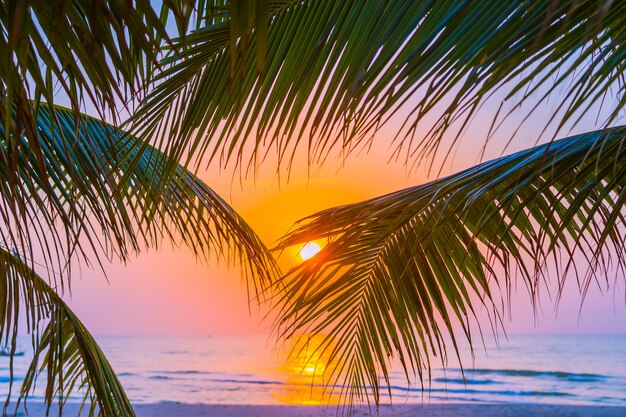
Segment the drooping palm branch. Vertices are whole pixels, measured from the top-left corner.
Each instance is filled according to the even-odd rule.
[[[10,247],[23,247],[26,252],[33,246],[32,240],[44,239],[40,244],[48,254],[43,261],[52,262],[60,239],[45,239],[46,234],[42,229],[49,229],[52,235],[59,226],[67,236],[84,228],[80,221],[84,208],[72,196],[79,191],[92,209],[100,207],[110,215],[115,212],[108,197],[110,188],[102,181],[89,146],[78,146],[73,142],[75,136],[88,135],[89,131],[78,132],[87,122],[80,112],[86,104],[92,105],[101,119],[116,118],[118,107],[123,107],[143,86],[144,72],[157,58],[159,40],[166,36],[161,20],[149,2],[139,0],[135,2],[79,1],[48,2],[36,1],[3,1],[0,5],[0,50],[2,55],[0,67],[0,163],[2,167],[2,203],[3,243]],[[69,103],[71,115],[64,109],[56,111],[58,102]],[[112,240],[118,240],[122,231],[109,229]],[[30,235],[30,227],[38,228],[40,232]],[[97,221],[108,215],[96,212]],[[90,142],[84,136],[82,142]]]
[[[223,256],[239,264],[254,281],[254,285],[266,283],[274,272],[274,265],[263,244],[241,217],[205,183],[152,147],[137,143],[138,139],[86,115],[77,121],[70,111],[56,107],[54,123],[46,106],[41,106],[38,112],[37,126],[46,175],[38,175],[36,154],[27,152],[29,141],[22,136],[24,151],[20,155],[14,168],[19,174],[19,182],[11,183],[7,170],[1,171],[3,203],[0,208],[6,227],[0,227],[0,237],[6,247],[13,247],[29,255],[33,246],[39,245],[50,264],[57,261],[56,273],[65,273],[65,263],[75,252],[88,262],[93,251],[99,256],[124,260],[143,247],[156,247],[165,239],[186,243],[198,256]],[[161,181],[160,172],[172,165],[174,174]],[[46,187],[50,190],[46,193],[41,190]]]
[[[0,289],[0,342],[9,343],[14,347],[21,301],[31,332],[35,332],[35,361],[26,377],[22,394],[27,396],[39,371],[37,360],[41,360],[47,375],[46,401],[50,404],[55,397],[63,403],[73,391],[82,388],[91,413],[97,405],[105,417],[134,415],[123,390],[95,342],[81,323],[62,301],[58,294],[68,282],[65,265],[76,253],[88,262],[92,251],[96,252],[95,260],[103,257],[125,259],[145,247],[158,247],[164,240],[187,245],[199,257],[207,259],[213,255],[239,265],[246,276],[251,294],[262,294],[277,272],[274,261],[261,241],[243,219],[205,183],[178,164],[174,164],[174,174],[162,180],[159,173],[173,162],[153,147],[137,144],[138,139],[96,119],[83,115],[77,121],[70,110],[57,107],[54,123],[46,106],[41,106],[38,112],[37,127],[48,177],[34,175],[35,155],[26,153],[19,157],[17,168],[21,180],[13,190],[4,177],[2,214],[8,219],[6,227],[0,227],[5,281]],[[42,249],[50,261],[56,259],[60,268],[52,270],[48,277],[56,290],[32,271],[37,263],[32,257],[33,248]],[[4,212],[9,204],[16,204],[24,214],[17,225],[11,224],[9,215]],[[40,338],[36,331],[45,318],[50,321]],[[52,193],[40,192],[46,180]],[[52,195],[56,198],[52,205],[48,197]],[[59,230],[50,227],[59,224]],[[14,250],[20,257],[12,256]]]
[[[22,385],[16,407],[29,395],[34,388],[36,379],[45,371],[45,384],[44,397],[49,410],[56,401],[61,409],[73,393],[83,395],[83,405],[87,405],[88,415],[134,417],[134,411],[115,373],[94,339],[84,326],[53,288],[29,266],[30,262],[0,247],[0,346],[9,346],[13,353],[16,348],[17,329],[22,315],[26,316],[28,331],[32,334],[34,347],[34,357]],[[11,399],[11,392],[8,392],[3,412],[5,416]],[[11,380],[13,375],[13,363],[11,358],[10,366]],[[40,331],[46,322],[45,330]]]
[[[602,279],[612,267],[625,271],[626,252],[624,208],[626,204],[626,127],[622,126],[563,139],[487,162],[442,179],[355,204],[325,210],[301,221],[295,230],[282,239],[279,248],[319,239],[327,239],[328,243],[320,253],[293,269],[278,282],[279,334],[284,339],[302,333],[327,336],[320,347],[339,364],[327,377],[330,385],[340,385],[348,403],[356,398],[378,403],[380,396],[380,374],[389,386],[389,366],[398,359],[410,383],[416,375],[421,383],[428,380],[432,357],[437,357],[445,365],[449,347],[457,349],[458,331],[472,343],[472,330],[481,325],[476,312],[483,307],[489,312],[495,330],[498,326],[500,297],[510,291],[517,268],[534,301],[539,293],[547,259],[553,258],[559,271],[558,288],[563,286],[568,270],[575,268],[580,289],[584,293],[595,279]],[[574,262],[574,255],[583,256],[588,268],[585,275]]]
[[[81,118],[81,111],[85,105],[93,106],[101,120],[117,119],[117,112],[133,99],[144,86],[145,72],[156,63],[160,40],[167,37],[163,23],[149,1],[111,2],[98,0],[89,2],[73,1],[28,1],[4,1],[0,3],[0,123],[3,127],[2,134],[3,151],[0,155],[0,163],[6,168],[3,179],[10,188],[19,187],[24,173],[17,168],[24,155],[32,155],[31,175],[47,179],[55,176],[55,172],[48,173],[45,161],[45,143],[40,143],[40,124],[39,107],[43,102],[48,110],[47,116],[56,124],[56,103],[66,103],[71,109],[76,122]],[[18,219],[24,214],[19,208],[20,198],[14,195],[15,204],[11,219],[3,218],[4,222]],[[58,204],[53,191],[47,186],[38,191],[50,199],[50,204]],[[91,185],[95,192],[103,192],[97,181]],[[76,173],[69,169],[64,176],[70,178]],[[72,180],[80,181],[78,176]]]
[[[124,234],[125,217],[114,218],[120,212],[108,196],[112,193],[111,181],[103,181],[105,173],[99,172],[109,161],[97,161],[101,156],[90,142],[100,141],[102,137],[90,138],[90,129],[80,129],[94,122],[80,113],[87,107],[101,119],[120,123],[118,113],[132,111],[133,102],[144,92],[149,75],[157,69],[161,45],[170,41],[165,28],[169,19],[174,18],[179,28],[185,30],[190,14],[190,2],[168,1],[163,3],[159,12],[150,1],[66,1],[56,2],[23,0],[0,2],[0,156],[3,204],[2,203],[3,243],[11,247],[20,247],[28,253],[33,245],[40,245],[46,254],[42,261],[48,263],[57,262],[56,269],[61,269],[67,256],[55,257],[58,252],[83,251],[74,234],[87,235],[91,247],[96,239],[85,222],[83,212],[90,211],[94,222],[99,222],[105,234],[102,240],[114,241],[124,259],[127,246],[134,246],[133,236]],[[58,106],[60,102],[70,107],[71,113]],[[76,200],[75,193],[80,193],[82,198]],[[31,235],[31,227],[39,230]],[[78,136],[81,144],[73,143]],[[172,175],[177,175],[175,163]]]
[[[363,144],[390,118],[409,109],[396,139],[396,152],[404,152],[409,163],[436,151],[445,130],[459,131],[494,91],[501,90],[506,100],[519,104],[531,99],[534,104],[545,101],[550,93],[568,87],[567,93],[558,97],[553,116],[557,129],[573,123],[614,88],[617,99],[605,101],[606,120],[601,121],[603,128],[615,120],[624,105],[625,6],[624,2],[544,0],[532,2],[454,1],[317,1],[270,1],[266,43],[260,50],[267,50],[262,72],[258,71],[256,40],[251,22],[248,59],[239,58],[233,65],[232,43],[245,42],[242,37],[234,39],[224,8],[214,15],[222,17],[175,41],[167,59],[162,62],[163,70],[152,79],[153,87],[134,115],[133,131],[156,142],[160,148],[180,158],[186,149],[200,160],[218,160],[222,163],[254,164],[275,146],[281,163],[289,166],[297,149],[307,147],[311,163],[322,161],[332,149],[347,153]],[[435,116],[435,123],[422,122],[429,113]],[[418,127],[431,128],[425,135]]]

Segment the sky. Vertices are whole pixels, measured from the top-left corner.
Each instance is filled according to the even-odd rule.
[[[158,251],[145,251],[127,264],[114,263],[106,266],[104,271],[84,268],[72,278],[72,296],[66,295],[69,304],[95,335],[268,334],[272,325],[266,309],[248,301],[240,270],[213,262],[202,264],[185,248],[174,248],[166,246]],[[232,171],[221,171],[213,166],[197,174],[232,204],[270,247],[299,218],[331,206],[355,202],[434,179],[437,173],[429,172],[424,165],[411,170],[401,162],[389,161],[392,147],[390,141],[399,125],[400,120],[393,120],[375,136],[373,149],[345,159],[339,158],[329,160],[318,173],[311,175],[304,162],[295,167],[289,181],[275,179],[275,167],[271,161],[262,166],[253,178],[232,182]],[[504,315],[505,329],[510,333],[626,333],[626,317],[624,281],[621,277],[611,289],[592,287],[583,304],[574,280],[570,280],[557,311],[554,300],[543,294],[540,312],[533,309],[521,284],[512,299],[510,313]],[[504,148],[514,129],[526,114],[527,105],[510,117],[488,147],[482,161],[529,147],[550,137],[538,135],[558,102],[554,100],[543,105],[524,125],[509,147]],[[434,165],[443,175],[455,172],[481,161],[480,150],[492,118],[503,97],[497,95],[486,103],[481,112],[472,122],[450,160],[443,164],[440,154]],[[598,121],[593,113],[572,130],[571,134],[594,130]],[[281,265],[287,267],[299,261],[297,248],[281,257]]]

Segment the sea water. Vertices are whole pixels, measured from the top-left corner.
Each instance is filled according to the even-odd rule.
[[[484,344],[475,345],[473,353],[466,344],[461,346],[462,368],[451,359],[446,368],[436,365],[429,380],[424,381],[424,390],[417,379],[409,382],[399,365],[392,369],[390,384],[393,404],[456,402],[500,403],[507,402],[618,405],[626,406],[626,335],[511,335],[496,342],[487,336]],[[286,365],[284,349],[275,349],[266,336],[204,336],[182,337],[109,336],[97,338],[133,403],[177,402],[215,404],[313,404],[324,401],[323,386],[314,379],[307,379],[308,367],[297,371]],[[14,393],[18,391],[31,357],[28,338],[20,338],[19,345],[26,353],[14,359]],[[7,357],[0,357],[0,401],[6,397],[9,385],[9,362]],[[41,400],[45,380],[41,379],[30,401]],[[384,397],[382,402],[389,402],[390,398]]]

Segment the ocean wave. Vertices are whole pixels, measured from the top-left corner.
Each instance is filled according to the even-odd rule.
[[[285,385],[285,382],[280,381],[264,380],[251,380],[231,379],[211,379],[210,382],[233,383],[245,384],[264,385]]]
[[[159,374],[181,375],[206,375],[215,374],[216,372],[205,371],[193,370],[164,370],[162,371],[158,371]]]
[[[239,384],[243,385],[247,384],[260,385],[285,385],[284,382],[272,380],[236,378],[203,378],[198,380],[213,383]],[[181,378],[177,378],[176,375],[181,374],[208,374],[208,372],[180,372],[173,371],[169,372],[161,372],[146,377],[151,380],[181,380]]]
[[[617,397],[605,396],[600,396],[602,397],[597,397],[591,400],[593,402],[602,404],[607,403],[611,404],[612,403],[622,403],[626,404],[626,398]]]
[[[541,378],[551,378],[576,382],[596,382],[604,380],[609,376],[590,373],[573,373],[561,371],[542,371],[522,369],[471,369],[469,370],[465,370],[465,373],[470,375],[474,374],[485,375],[500,375],[520,377]],[[459,368],[457,371],[461,371]]]
[[[462,403],[485,403],[487,404],[502,403],[502,401],[496,401],[492,399],[484,399],[476,398],[461,396],[439,395],[430,395],[428,398],[429,401],[435,400],[436,401],[457,402]],[[428,402],[424,402],[425,405]]]
[[[8,376],[0,376],[0,383],[9,383],[11,382],[11,378]],[[13,377],[13,382],[20,381],[24,380],[23,379],[22,377],[15,375]]]
[[[406,387],[395,385],[389,387],[393,390],[407,392],[422,392],[426,394],[431,393],[469,394],[479,394],[516,397],[517,396],[549,397],[576,397],[576,395],[568,393],[556,391],[532,391],[500,390],[487,390],[451,388],[424,388],[424,389],[412,387]]]
[[[451,378],[442,377],[438,378],[434,378],[432,382],[437,382],[449,384],[470,385],[493,385],[502,384],[502,382],[489,379],[480,379],[482,380],[475,379]]]
[[[520,392],[514,392],[513,395],[522,396],[529,396],[550,397],[576,397],[576,395],[569,393],[560,392],[544,391],[522,391]]]

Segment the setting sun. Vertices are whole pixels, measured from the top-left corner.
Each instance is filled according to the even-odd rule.
[[[321,249],[320,245],[314,242],[309,242],[304,245],[300,251],[300,256],[303,260],[307,260],[311,258],[321,251]]]

